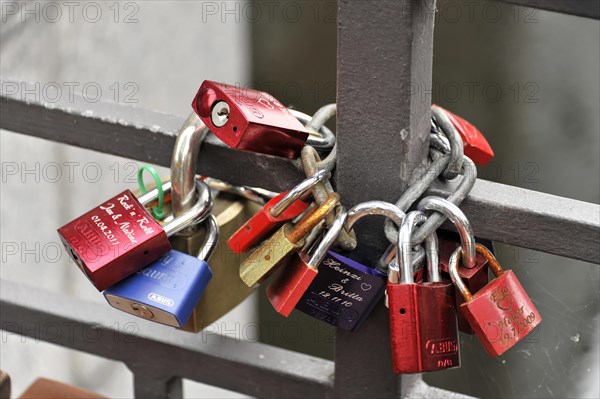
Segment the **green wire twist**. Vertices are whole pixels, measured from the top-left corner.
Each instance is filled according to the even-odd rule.
[[[143,174],[146,169],[151,174],[155,181],[158,191],[158,205],[151,209],[154,218],[158,220],[162,220],[165,216],[163,208],[164,204],[164,193],[161,179],[156,170],[150,165],[144,165],[139,168],[137,175],[139,189],[142,194],[146,194],[147,190],[143,178]]]

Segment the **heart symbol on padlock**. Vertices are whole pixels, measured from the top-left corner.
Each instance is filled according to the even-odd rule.
[[[503,298],[499,299],[496,303],[497,307],[501,309],[502,310],[510,310],[512,307],[512,297],[508,295],[505,295]]]
[[[361,283],[361,286],[360,286],[363,291],[367,291],[371,289],[372,287],[372,285],[365,283]]]

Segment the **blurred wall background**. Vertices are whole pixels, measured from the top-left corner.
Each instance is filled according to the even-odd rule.
[[[223,81],[245,81],[249,79],[251,54],[248,23],[232,16],[226,21],[208,17],[212,2],[193,1],[111,2],[51,2],[45,1],[15,2],[3,1],[0,37],[0,76],[32,82],[31,86],[19,89],[24,96],[35,96],[52,103],[58,95],[68,100],[69,88],[89,98],[90,110],[99,96],[104,100],[150,109],[185,117],[191,112],[191,100],[204,79]],[[103,298],[69,260],[61,248],[56,229],[122,189],[138,187],[135,172],[138,162],[2,131],[0,139],[3,174],[1,202],[2,279],[14,280],[79,298],[104,302]],[[110,397],[131,397],[133,392],[131,374],[124,365],[28,339],[7,335],[2,331],[1,367],[12,376],[14,395],[19,395],[36,377],[43,376],[79,385]],[[254,319],[254,299],[250,299],[225,318],[220,325],[227,331],[235,331],[238,324]],[[241,397],[234,393],[186,381],[183,391],[191,397]],[[5,172],[17,164],[18,174],[8,176]],[[132,316],[132,321],[143,328],[145,321]],[[161,168],[163,174],[169,170]]]
[[[308,113],[335,99],[336,1],[255,1],[250,9],[247,2],[145,2],[121,3],[117,20],[111,3],[102,3],[103,20],[93,23],[76,15],[74,23],[63,17],[58,22],[36,21],[30,16],[22,23],[20,14],[2,16],[0,75],[46,84],[51,82],[97,83],[108,100],[139,100],[135,105],[183,116],[189,111],[189,101],[204,78],[255,86]],[[433,101],[470,120],[482,130],[496,151],[495,160],[478,174],[481,178],[596,203],[600,202],[600,97],[599,21],[485,1],[440,0],[438,6],[435,36]],[[475,338],[462,336],[463,368],[426,375],[426,380],[435,385],[482,397],[598,397],[599,266],[499,244],[498,251],[502,265],[515,271],[545,319],[539,329],[516,349],[499,358],[489,359]],[[35,174],[19,173],[2,181],[2,243],[18,243],[20,253],[2,258],[1,278],[21,281],[86,299],[102,300],[64,257],[55,262],[38,262],[24,250],[58,241],[54,229],[125,186],[135,187],[134,181],[127,181],[130,161],[4,132],[0,136],[2,164],[15,163],[27,171],[51,162],[80,162],[73,183],[65,176],[57,182],[34,181]],[[117,398],[131,395],[131,377],[122,365],[54,347],[3,335],[1,366],[12,375],[17,394],[36,376],[43,375],[71,382]],[[299,339],[279,338],[277,344],[328,358],[333,356],[333,330],[301,314],[284,322],[310,329]],[[234,394],[188,383],[186,393],[191,397],[230,396]],[[262,296],[258,317],[262,323],[282,322]],[[254,320],[252,300],[230,320]],[[99,163],[102,177],[94,183],[95,166],[83,171],[84,164]],[[29,206],[39,212],[21,211]]]

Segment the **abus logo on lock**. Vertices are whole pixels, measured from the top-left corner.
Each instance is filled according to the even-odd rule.
[[[168,307],[173,307],[175,302],[171,299],[160,295],[155,293],[151,293],[149,294],[148,295],[148,299],[152,301]]]

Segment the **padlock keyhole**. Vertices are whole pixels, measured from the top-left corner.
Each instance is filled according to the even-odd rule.
[[[145,250],[143,254],[146,255],[148,255],[149,251],[147,250]]]

